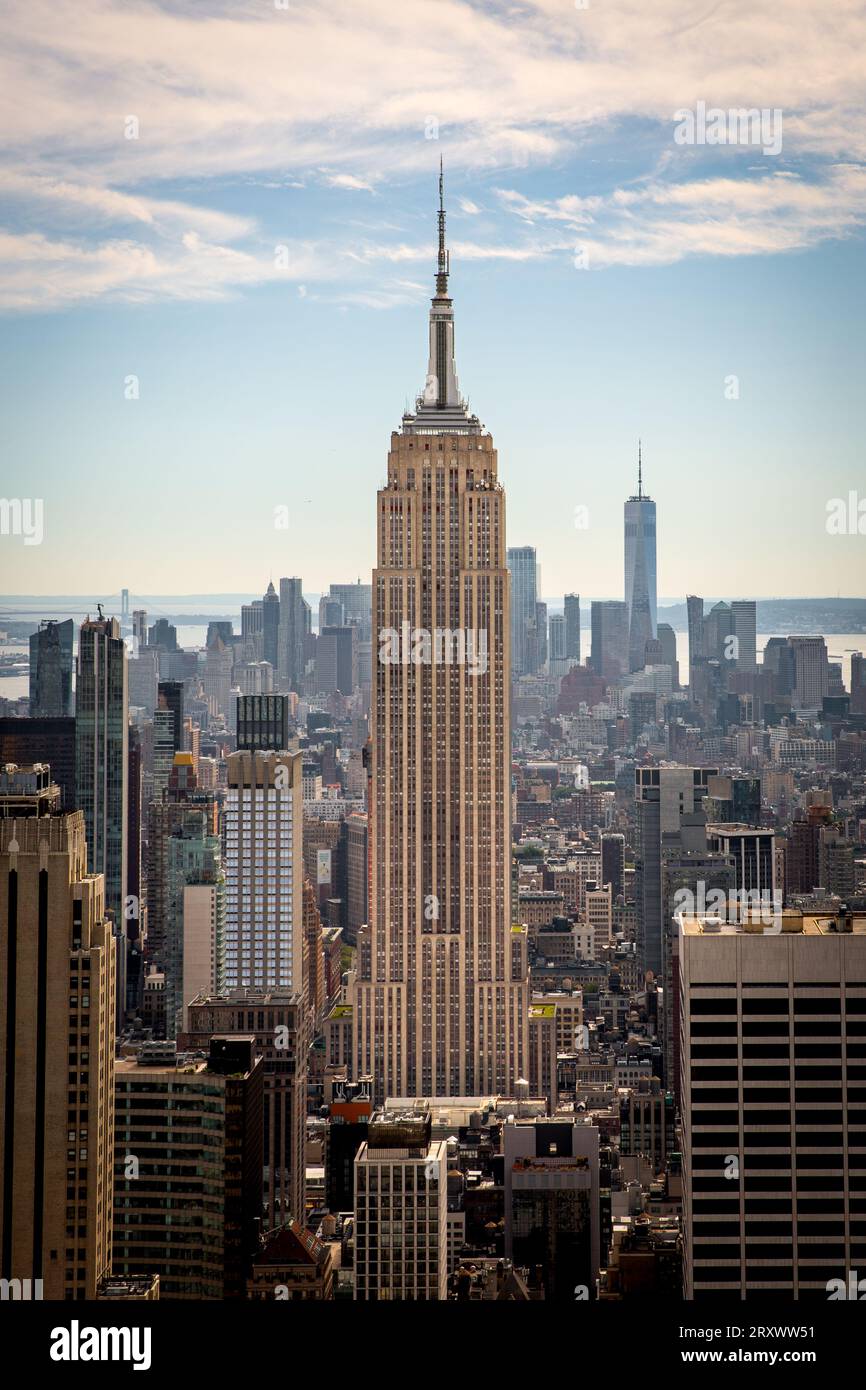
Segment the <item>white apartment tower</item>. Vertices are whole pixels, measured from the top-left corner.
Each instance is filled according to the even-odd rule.
[[[227,990],[245,986],[261,990],[299,991],[302,987],[303,932],[302,927],[302,891],[303,883],[301,754],[281,751],[255,752],[245,751],[232,754],[228,760],[228,786],[225,805],[225,859],[226,895],[223,986]]]

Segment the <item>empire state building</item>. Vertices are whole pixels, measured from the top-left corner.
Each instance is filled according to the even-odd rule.
[[[375,694],[370,772],[371,883],[369,924],[359,931],[353,1017],[354,1071],[373,1078],[376,1097],[512,1094],[527,1065],[528,989],[525,929],[511,927],[510,876],[511,822],[509,684],[510,656],[509,577],[506,565],[505,501],[492,439],[459,394],[454,351],[454,323],[440,170],[439,252],[429,323],[429,361],[425,388],[391,439],[385,486],[377,494],[377,566],[373,575]]]

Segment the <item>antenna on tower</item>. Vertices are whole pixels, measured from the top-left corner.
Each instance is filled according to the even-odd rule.
[[[436,285],[437,295],[442,296],[447,295],[447,283],[450,270],[450,256],[446,249],[445,230],[444,185],[444,174],[443,159],[440,154],[440,164],[439,187],[440,205],[438,217],[438,255]]]
[[[642,500],[642,466],[641,445],[641,441],[639,438],[639,467],[638,490],[638,499]]]

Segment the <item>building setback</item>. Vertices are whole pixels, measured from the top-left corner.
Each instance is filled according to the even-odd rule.
[[[370,814],[372,866],[369,926],[359,931],[355,1010],[355,1075],[373,1075],[376,1099],[392,1095],[512,1093],[526,1066],[528,1009],[525,932],[511,930],[510,840],[509,579],[506,567],[504,498],[492,440],[459,396],[454,359],[454,327],[440,189],[438,273],[430,315],[430,354],[426,389],[391,440],[386,484],[378,494],[378,560],[373,587],[374,624],[380,652],[375,663]],[[391,661],[382,652],[382,635],[408,629],[429,634],[428,659]],[[465,660],[453,660],[431,640],[436,631],[462,634]]]

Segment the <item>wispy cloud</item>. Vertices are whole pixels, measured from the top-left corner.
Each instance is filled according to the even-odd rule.
[[[826,239],[842,237],[866,222],[866,168],[842,163],[825,170],[822,178],[808,182],[791,172],[745,178],[719,177],[678,184],[653,181],[634,188],[618,188],[605,197],[582,198],[570,196],[548,201],[527,198],[515,190],[498,190],[503,205],[528,225],[554,224],[560,233],[567,227],[574,233],[574,250],[584,252],[587,266],[668,264],[691,255],[748,255],[806,249]]]
[[[278,188],[370,194],[430,171],[433,150],[444,149],[449,169],[507,181],[486,246],[480,236],[460,250],[467,258],[532,259],[557,254],[566,235],[587,239],[591,265],[656,264],[695,254],[736,255],[786,251],[850,233],[864,218],[861,164],[866,160],[866,120],[862,100],[862,57],[866,20],[860,0],[834,0],[832,17],[812,0],[710,0],[696,15],[677,0],[619,0],[579,10],[564,0],[525,0],[521,5],[454,0],[295,0],[287,10],[253,0],[6,0],[4,57],[0,58],[0,119],[7,135],[0,187],[10,211],[0,273],[0,303],[9,309],[49,308],[84,300],[218,297],[277,276],[272,250],[256,220],[220,205],[226,179]],[[673,146],[673,113],[700,100],[719,107],[780,107],[785,118],[783,174],[762,172],[754,150],[736,150],[721,178],[709,152]],[[346,232],[298,249],[298,274],[379,304],[406,291],[354,281],[366,264],[418,260],[422,250],[407,243],[359,249]],[[641,181],[585,182],[598,142],[631,155],[637,140],[651,172]],[[579,157],[584,185],[563,197],[529,197],[520,190],[521,172],[557,165]],[[162,196],[169,183],[195,191],[182,199]],[[482,207],[465,197],[459,211],[475,217]]]

